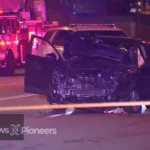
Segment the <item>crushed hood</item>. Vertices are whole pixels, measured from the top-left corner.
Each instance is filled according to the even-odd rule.
[[[65,46],[64,55],[67,59],[75,56],[84,58],[87,57],[88,59],[89,60],[94,59],[92,60],[96,59],[100,61],[102,60],[105,62],[109,62],[113,61],[113,64],[116,63],[124,65],[133,65],[133,60],[132,53],[134,45],[136,41],[137,40],[127,38],[113,37],[91,37],[87,37],[85,38],[81,36],[77,35],[73,35],[68,39],[70,39],[69,41],[65,40],[67,41]]]

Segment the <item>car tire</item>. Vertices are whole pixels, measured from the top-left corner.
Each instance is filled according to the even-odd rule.
[[[5,74],[6,76],[10,76],[14,75],[15,69],[15,64],[16,66],[15,61],[15,60],[13,52],[10,50],[9,50],[7,55],[6,62],[7,65],[5,69]]]
[[[123,107],[123,108],[125,112],[125,113],[129,113],[140,114],[142,110],[142,106],[126,106],[128,107]],[[140,99],[138,94],[137,91],[132,91],[125,99],[124,101],[135,102],[139,101]]]

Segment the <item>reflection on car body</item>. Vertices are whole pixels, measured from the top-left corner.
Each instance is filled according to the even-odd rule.
[[[141,53],[140,41],[136,39],[128,38],[124,37],[88,36],[84,36],[79,33],[74,33],[65,37],[64,50],[62,54],[46,39],[36,36],[32,36],[31,40],[31,44],[35,38],[37,38],[43,41],[47,44],[51,50],[49,52],[58,55],[54,58],[50,53],[49,57],[40,57],[45,55],[38,56],[32,54],[32,46],[30,46],[31,52],[27,57],[25,72],[26,70],[25,79],[25,91],[28,92],[47,94],[47,99],[50,104],[57,103],[85,103],[97,102],[130,101],[138,101],[139,97],[137,87],[137,83],[139,75],[138,58],[138,49]],[[127,112],[139,113],[141,110],[141,106],[137,106],[135,107],[124,107],[124,110]],[[42,47],[37,51],[42,51],[46,48]],[[142,65],[144,60],[142,59]],[[64,57],[62,60],[62,55]]]

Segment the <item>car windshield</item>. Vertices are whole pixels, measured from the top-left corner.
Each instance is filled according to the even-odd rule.
[[[70,37],[70,42],[66,42],[68,43],[65,48],[64,55],[69,57],[72,56],[76,55],[77,56],[81,56],[93,58],[99,58],[116,60],[121,62],[123,61],[127,62],[124,64],[131,64],[133,63],[132,58],[133,60],[133,53],[132,53],[134,45],[134,41],[133,39],[117,37],[96,36],[94,35],[95,36],[87,35],[89,34],[83,36],[82,32],[77,32],[79,33],[74,33],[74,35],[72,35],[72,40]]]

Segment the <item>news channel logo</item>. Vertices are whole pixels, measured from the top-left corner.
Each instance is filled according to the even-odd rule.
[[[23,134],[22,130],[22,126],[19,124],[16,125],[12,124],[11,124],[9,128],[9,132],[11,136],[18,135],[18,136]]]
[[[24,127],[23,127],[19,124],[16,125],[12,124],[11,124],[9,128],[9,132],[11,136],[17,136],[26,134],[29,135],[45,135],[43,134],[48,135],[56,135],[57,133],[57,129],[55,128],[33,128],[28,126]]]
[[[0,140],[24,140],[24,135],[22,131],[22,129],[24,126],[24,114],[0,114],[0,122],[1,120],[0,127]]]

